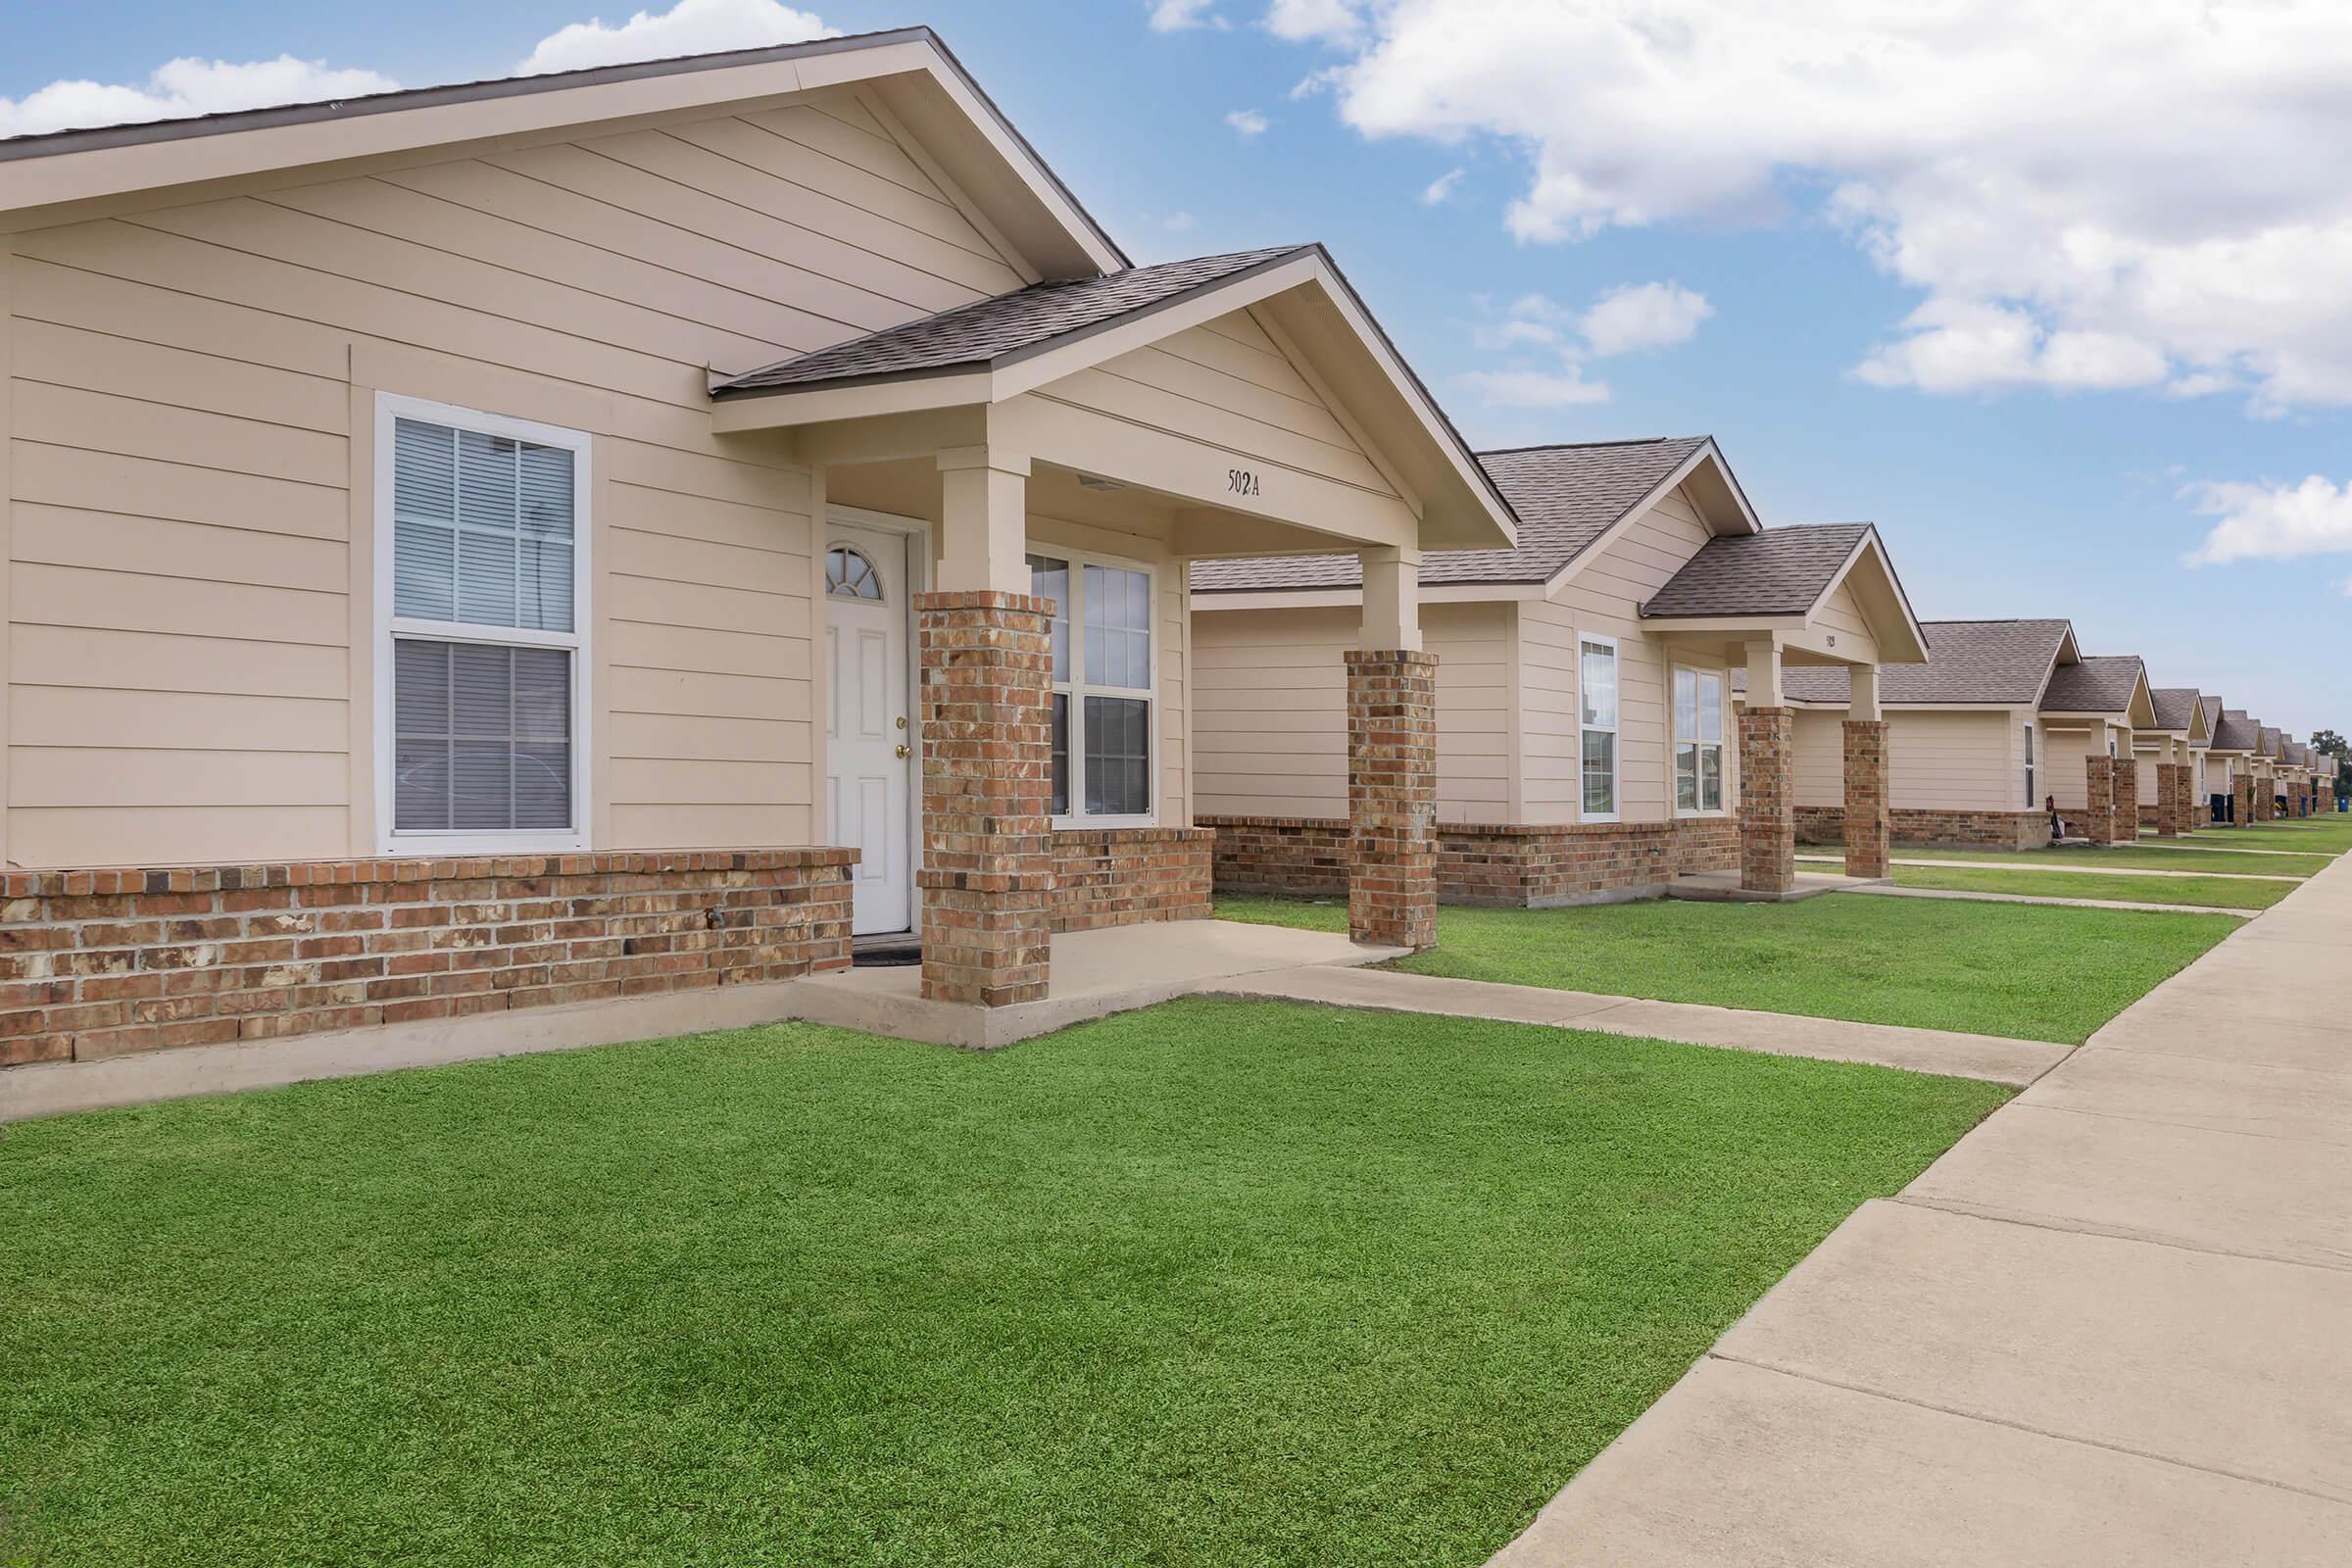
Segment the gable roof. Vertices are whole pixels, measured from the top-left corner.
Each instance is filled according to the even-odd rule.
[[[2129,713],[2133,709],[2134,699],[2144,684],[2144,665],[2138,656],[2100,656],[2083,658],[2077,664],[2061,666],[2052,673],[2038,710],[2045,712]]]
[[[2201,742],[2192,739],[2192,747],[2230,749],[2222,745],[2223,700],[2217,696],[2201,695],[2199,701],[2204,714],[2207,739]]]
[[[1836,581],[1855,552],[1876,533],[1869,523],[1781,525],[1754,534],[1718,537],[1707,541],[1641,609],[1644,618],[1800,615],[1811,612]]]
[[[986,94],[933,29],[920,25],[777,45],[384,92],[342,99],[0,138],[0,212],[495,136],[514,136],[569,124],[778,96],[852,82],[867,82],[968,195],[1016,239],[1027,238],[1032,259],[1048,275],[1079,275],[1128,267],[1129,259]],[[979,134],[961,138],[932,134],[956,125]]]
[[[1477,454],[1478,462],[1519,518],[1518,544],[1514,549],[1434,552],[1422,562],[1421,585],[1547,583],[1614,525],[1659,494],[1702,456],[1722,462],[1710,436],[1696,436],[1505,449]],[[1196,563],[1190,581],[1195,592],[1300,591],[1361,587],[1359,563],[1351,554]],[[1737,493],[1726,465],[1725,477]]]
[[[2151,688],[2150,694],[2156,717],[2155,728],[2171,731],[2187,731],[2193,728],[2200,702],[2200,694],[2193,688]]]
[[[1932,622],[1921,623],[1931,655],[1926,663],[1881,665],[1881,702],[1891,705],[2029,705],[2037,702],[2054,666],[2071,646],[2072,625],[2064,619]],[[1850,682],[1843,666],[1789,664],[1782,670],[1784,694],[1790,701],[1841,705],[1850,701]]]
[[[788,387],[866,384],[892,378],[1000,368],[1200,289],[1315,252],[1312,246],[1286,246],[1134,268],[1090,277],[1045,281],[915,319],[713,383],[712,396],[722,398]]]
[[[2261,750],[2261,727],[2243,710],[2226,710],[2214,726],[2213,748],[2220,750],[2252,754]]]
[[[2282,749],[2282,734],[2278,728],[2263,725],[2260,729],[2260,748],[2263,755],[2275,758],[2280,758]]]
[[[2309,751],[2303,744],[2291,741],[2282,741],[2282,760],[2290,765],[2301,766],[2308,766]]]

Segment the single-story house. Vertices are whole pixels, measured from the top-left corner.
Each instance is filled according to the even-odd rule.
[[[2040,727],[2039,704],[2057,672],[2081,661],[2072,626],[2064,619],[1929,621],[1922,626],[1928,645],[1926,662],[1886,665],[1881,672],[1879,697],[1888,729],[1891,833],[1895,843],[2023,849],[2047,844],[2050,832],[2042,799],[2056,788]],[[1843,670],[1814,667],[1786,672],[1784,690],[1794,711],[1796,827],[1800,843],[1836,843],[1841,838],[1840,731],[1851,694]]]
[[[1423,551],[1510,551],[1512,510],[1323,249],[1310,244],[1135,267],[927,28],[0,142],[0,495],[10,499],[0,832],[14,942],[0,957],[0,1063],[772,982],[850,964],[854,933],[916,932],[928,1001],[992,1007],[1044,995],[1053,931],[1205,914],[1211,835],[1197,828],[1195,666],[1183,571],[1195,558],[1309,553],[1361,576],[1314,659],[1339,725],[1360,741],[1349,863],[1357,934],[1409,947],[1431,940],[1431,677],[1416,582]],[[1693,661],[1751,638],[1866,660],[1910,636],[1882,565],[1815,618],[1749,614],[1731,638],[1691,635]],[[1710,493],[1723,533],[1752,524]]]
[[[2234,821],[2235,774],[2241,769],[2246,753],[2242,746],[2224,744],[2234,737],[2225,736],[2225,703],[2219,696],[2201,693],[2199,702],[2205,715],[2208,738],[2202,745],[2194,745],[2195,790],[2200,808],[2200,824],[2229,825]]]
[[[2134,745],[2136,731],[2153,728],[2157,719],[2142,659],[2127,656],[2087,656],[2055,671],[2039,705],[2037,742],[2050,762],[2052,794],[2063,817],[2082,822],[2081,835],[2098,843],[2128,844],[2137,841],[2140,789]]]
[[[2258,778],[2258,819],[2274,819],[2286,814],[2284,780],[2286,765],[2285,752],[2286,738],[2281,728],[2260,725],[2260,741]]]
[[[2312,787],[2311,754],[2306,746],[2291,739],[2281,738],[2281,762],[2278,789],[2285,814],[2294,817],[2310,815],[2315,793]]]
[[[2236,825],[2258,821],[2259,796],[2257,777],[2261,757],[2261,726],[2242,710],[2229,710],[2216,699],[2207,700],[2217,706],[2208,757],[2206,777],[2208,793],[2216,803],[2217,819]]]
[[[1654,895],[1684,872],[1739,870],[1744,888],[1776,897],[1795,888],[1786,677],[1810,665],[1839,666],[1871,690],[1879,663],[1921,658],[1920,631],[1877,529],[1866,523],[1764,528],[1715,442],[1704,436],[1493,450],[1479,459],[1521,519],[1516,547],[1430,555],[1421,581],[1423,615],[1439,664],[1437,809],[1442,896],[1465,902],[1545,906]],[[1350,773],[1343,688],[1331,667],[1359,613],[1362,579],[1354,559],[1326,555],[1198,564],[1192,568],[1195,819],[1217,828],[1220,886],[1331,892],[1344,881]],[[1885,876],[1884,731],[1874,707],[1857,711],[1843,743],[1850,871]],[[1730,696],[1738,677],[1771,698],[1739,718]]]
[[[2193,687],[2151,688],[2155,724],[2134,734],[2134,754],[2141,783],[2137,825],[2153,828],[2158,836],[2183,836],[2202,824],[2203,808],[2195,796],[2198,750],[2209,744],[2210,735],[2201,693]]]

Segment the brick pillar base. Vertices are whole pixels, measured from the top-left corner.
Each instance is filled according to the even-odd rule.
[[[2127,845],[2137,843],[2138,835],[2138,797],[2136,761],[2131,759],[2119,758],[2113,761],[2114,796],[2112,844]]]
[[[1740,724],[1740,886],[1745,891],[1776,894],[1791,891],[1795,886],[1793,800],[1791,770],[1793,710],[1786,707],[1759,707],[1742,710]]]
[[[2243,825],[2255,821],[2255,783],[2250,773],[2240,772],[2233,777],[2233,801],[2234,814],[2233,825]]]
[[[2276,819],[2276,789],[2274,781],[2270,777],[2257,773],[2254,779],[2254,808],[2251,820],[2258,822],[2268,822]]]
[[[2104,845],[2115,841],[2116,823],[2115,760],[2094,753],[2086,758],[2086,804],[2082,816],[2082,833],[2090,843]]]
[[[1051,703],[1050,600],[989,590],[917,595],[922,756],[921,993],[925,999],[996,1006],[1040,1000],[1048,991],[1052,875],[1050,840]]]
[[[2156,820],[2154,825],[2158,836],[2170,837],[2177,836],[2182,831],[2180,813],[2182,795],[2180,774],[2182,770],[2179,764],[2161,761],[2155,764],[2154,774]]]
[[[1357,942],[1423,950],[1436,946],[1437,866],[1436,803],[1436,656],[1424,651],[1349,651],[1346,654],[1348,705],[1350,857],[1348,899],[1350,937]]]
[[[1843,789],[1844,869],[1847,876],[1881,878],[1889,875],[1890,832],[1888,790],[1887,725],[1883,721],[1846,720],[1843,725],[1844,762]]]
[[[2180,804],[2176,813],[2181,833],[2187,834],[2204,825],[2205,808],[2197,794],[2200,769],[2194,764],[2183,764],[2178,769],[2177,782]]]

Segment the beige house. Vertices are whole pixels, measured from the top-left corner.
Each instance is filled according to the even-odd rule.
[[[1922,627],[1928,645],[1926,662],[1887,665],[1881,673],[1880,701],[1888,728],[1891,833],[1896,843],[2024,849],[2047,844],[2050,835],[2043,799],[2061,788],[2040,708],[2055,678],[2081,662],[2071,623],[2061,619],[1928,621]],[[1848,715],[1849,686],[1843,671],[1816,668],[1789,672],[1784,689],[1793,708],[1797,834],[1802,843],[1837,843],[1842,839],[1842,724]],[[2085,785],[2079,758],[2071,790],[2079,810]]]
[[[2080,835],[2102,843],[2130,843],[2137,840],[2138,803],[2143,793],[2136,760],[2134,734],[2156,725],[2156,713],[2143,662],[2137,656],[2087,656],[2055,671],[2039,705],[2037,741],[2049,760],[2051,781],[2045,793],[2055,796],[2061,815],[2080,824]]]
[[[2206,807],[2196,792],[2200,758],[2211,739],[2202,694],[2192,687],[2151,688],[2150,697],[2155,718],[2152,728],[2135,731],[2133,745],[2139,782],[2138,824],[2162,836],[2183,836],[2206,822]]]
[[[1205,913],[1209,835],[1197,829],[1196,662],[1184,565],[1200,557],[1337,553],[1365,583],[1315,656],[1332,698],[1412,714],[1428,680],[1415,573],[1424,550],[1508,550],[1512,512],[1323,250],[1307,245],[1134,268],[926,28],[0,144],[0,494],[9,498],[0,856],[57,954],[12,955],[6,1063],[786,977],[849,963],[852,933],[919,932],[927,999],[995,1005],[1044,995],[1051,931]],[[1427,744],[1388,747],[1353,815],[1363,935],[1428,940]],[[189,941],[90,954],[147,900],[188,916]]]
[[[1814,665],[1856,670],[1867,684],[1881,661],[1917,659],[1920,633],[1877,532],[1867,524],[1762,528],[1714,441],[1697,437],[1503,450],[1480,458],[1522,520],[1518,547],[1430,556],[1421,576],[1424,622],[1439,663],[1437,805],[1444,896],[1459,901],[1541,906],[1646,896],[1688,872],[1740,870],[1743,887],[1771,894],[1793,887],[1784,709],[1741,729],[1730,693],[1740,675],[1768,690]],[[1218,881],[1232,887],[1332,892],[1344,882],[1349,773],[1346,711],[1335,661],[1359,613],[1360,574],[1348,557],[1327,556],[1195,564],[1192,574],[1196,682],[1194,759],[1197,820],[1218,828]],[[1863,768],[1861,827],[1884,820]]]
[[[2208,697],[2206,701],[2213,737],[2206,755],[2204,780],[2209,802],[2216,809],[2215,821],[2235,825],[2253,821],[2256,792],[2252,780],[2261,750],[2260,726],[2242,710],[2228,710],[2221,699]]]

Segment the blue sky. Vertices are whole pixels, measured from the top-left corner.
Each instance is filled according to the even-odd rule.
[[[2230,44],[2241,68],[2227,86],[2210,82],[2184,0],[2135,0],[2139,78],[2044,123],[2034,72],[2063,71],[2084,42],[2009,0],[1958,0],[1984,12],[1984,40],[1920,40],[1870,0],[1835,0],[1843,32],[1751,29],[1727,0],[1661,0],[1673,29],[1628,40],[1594,7],[1494,0],[1097,0],[1040,4],[830,2],[804,6],[843,31],[928,22],[1119,240],[1142,260],[1321,239],[1473,441],[1483,446],[1710,431],[1768,522],[1875,519],[1923,617],[2068,615],[2091,652],[2143,654],[2158,684],[2197,684],[2296,732],[2352,725],[2334,666],[2352,610],[2352,307],[2337,299],[2352,215],[2322,151],[2352,129],[2352,36],[2324,8]],[[508,74],[551,33],[600,15],[595,0],[414,0],[390,12],[268,0],[192,7],[159,0],[45,1],[0,20],[0,100],[22,100],[62,78],[139,85],[171,59],[309,61],[417,84]],[[698,0],[713,28],[772,24],[773,0]],[[1610,317],[1585,315],[1609,291],[1648,286]],[[2221,522],[2229,561],[2189,565]]]

